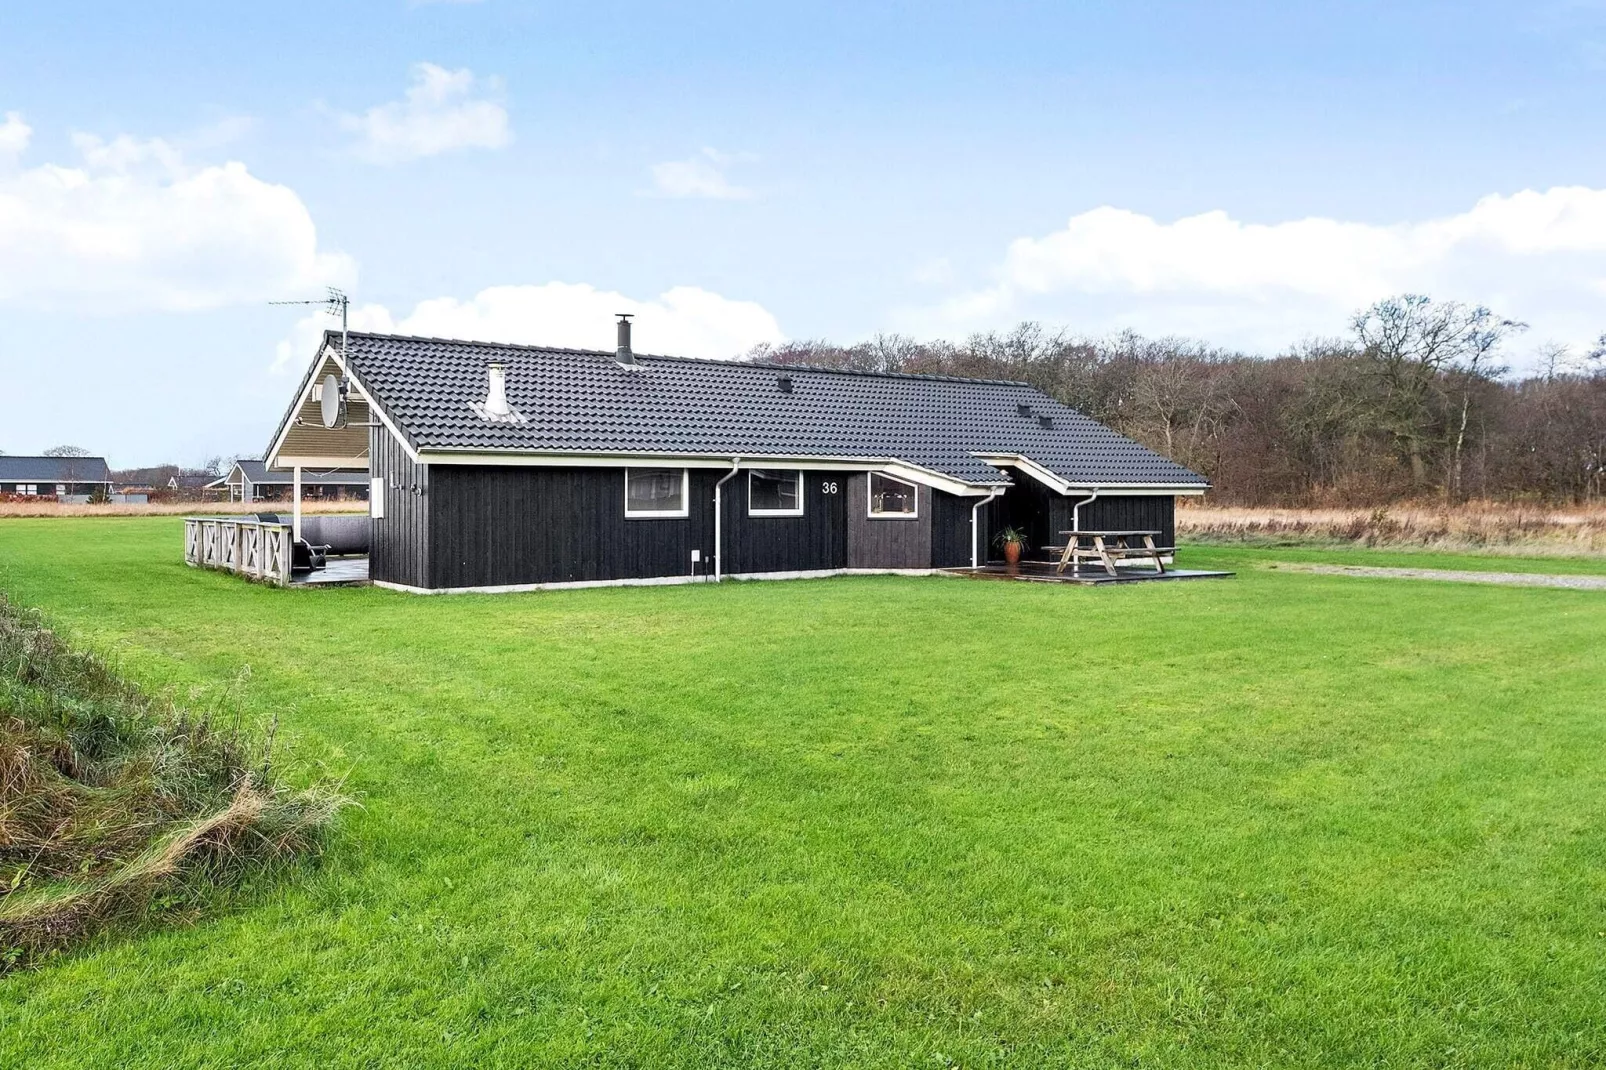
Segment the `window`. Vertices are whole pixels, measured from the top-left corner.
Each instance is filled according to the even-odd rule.
[[[627,518],[683,518],[688,516],[688,497],[689,471],[685,469],[665,469],[627,468],[625,472],[625,514]]]
[[[756,469],[749,472],[749,514],[755,516],[803,516],[802,471],[789,471]]]
[[[905,519],[915,519],[918,514],[918,486],[877,472],[871,472],[868,483],[869,493],[869,516],[874,517]]]

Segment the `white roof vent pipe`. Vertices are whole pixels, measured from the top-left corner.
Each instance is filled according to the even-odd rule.
[[[512,414],[506,395],[506,364],[501,361],[491,361],[488,365],[488,391],[483,407],[486,415],[493,418],[506,418]]]

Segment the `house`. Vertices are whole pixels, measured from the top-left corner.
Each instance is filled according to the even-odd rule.
[[[629,321],[621,318],[615,352],[506,345],[365,333],[328,334],[271,442],[266,463],[285,470],[367,466],[372,481],[370,578],[376,583],[413,591],[530,589],[558,585],[679,582],[724,576],[781,578],[865,571],[921,573],[986,563],[995,529],[1007,524],[1028,530],[1034,555],[1071,528],[1153,528],[1171,546],[1175,496],[1203,494],[1206,480],[1023,383],[644,355],[632,350]]]
[[[201,489],[227,491],[230,501],[254,502],[261,501],[276,502],[290,500],[294,492],[294,475],[293,471],[270,469],[263,460],[242,459],[235,462],[228,474],[204,485]],[[369,489],[369,477],[366,467],[356,468],[337,468],[325,471],[302,471],[301,476],[301,498],[319,500],[366,499]]]
[[[68,457],[0,455],[0,493],[22,496],[45,496],[66,499],[84,499],[107,495],[111,490],[112,478],[105,458],[96,456]]]

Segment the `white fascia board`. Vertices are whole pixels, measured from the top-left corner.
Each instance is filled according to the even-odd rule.
[[[731,469],[733,460],[739,460],[739,468],[783,468],[787,469],[880,472],[959,496],[986,496],[997,484],[971,484],[929,469],[892,458],[736,454],[622,453],[596,453],[425,449],[418,452],[417,462],[432,465],[486,465],[552,467],[615,467],[642,466]]]
[[[1143,483],[1073,484],[1067,495],[1090,494],[1096,490],[1100,497],[1123,496],[1146,496],[1159,494],[1177,496],[1198,496],[1204,494],[1211,488],[1207,485],[1188,484],[1182,485]]]
[[[1014,454],[994,454],[974,453],[973,456],[995,466],[1006,465],[1016,468],[1064,496],[1071,490],[1071,484],[1040,464],[1022,455]]]

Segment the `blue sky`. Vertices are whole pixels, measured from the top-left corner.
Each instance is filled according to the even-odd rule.
[[[1546,340],[1581,346],[1606,326],[1606,4],[1585,3],[806,5],[405,3],[342,5],[50,4],[0,15],[0,449],[17,453],[75,441],[126,465],[260,450],[306,360],[319,320],[266,302],[346,286],[364,326],[606,348],[613,310],[637,308],[641,348],[722,357],[779,337],[861,338],[885,330],[956,337],[1030,317],[1080,333],[1177,332],[1266,353],[1310,335],[1340,334],[1348,310],[1402,288],[1488,303],[1533,325],[1508,357],[1519,366]]]

